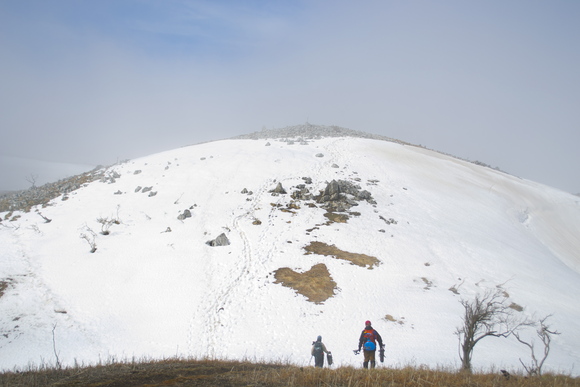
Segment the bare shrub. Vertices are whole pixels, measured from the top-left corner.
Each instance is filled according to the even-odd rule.
[[[536,355],[534,340],[527,341],[523,340],[519,332],[514,332],[514,335],[519,342],[527,346],[531,352],[531,361],[529,364],[525,364],[521,359],[519,359],[529,376],[542,376],[542,367],[549,354],[550,350],[551,339],[553,335],[558,335],[561,333],[551,329],[549,325],[547,325],[546,320],[552,315],[548,315],[538,321],[536,332],[536,335],[540,340],[543,346],[543,356],[540,360]]]
[[[121,223],[119,219],[119,213],[120,205],[117,205],[117,210],[116,217],[108,218],[110,217],[103,217],[97,218],[97,222],[102,225],[101,226],[101,234],[104,235],[108,235],[110,234],[109,229],[112,225],[116,224],[117,225]]]
[[[87,226],[85,226],[85,232],[80,233],[80,238],[86,240],[90,247],[90,252],[93,253],[97,250],[96,238],[97,236],[95,232],[90,228]]]
[[[523,326],[528,326],[534,324],[530,320],[514,316],[516,311],[507,304],[507,297],[505,291],[499,287],[494,290],[487,290],[483,295],[477,294],[473,300],[466,300],[462,299],[460,302],[464,308],[463,323],[461,327],[457,328],[455,333],[458,337],[460,344],[460,351],[459,355],[462,363],[462,370],[471,374],[471,361],[474,348],[479,341],[487,337],[508,337]]]

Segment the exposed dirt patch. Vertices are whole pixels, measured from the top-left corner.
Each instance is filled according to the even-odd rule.
[[[315,241],[304,247],[306,254],[315,254],[327,256],[332,256],[337,259],[346,260],[357,266],[366,267],[372,270],[374,266],[378,266],[381,262],[377,258],[363,254],[347,252],[339,249],[335,246],[326,244],[322,242],[317,242]]]
[[[303,273],[299,273],[289,268],[280,268],[274,272],[274,276],[277,280],[273,283],[280,283],[284,286],[292,288],[298,293],[306,297],[308,301],[313,302],[318,304],[322,303],[334,295],[337,285],[331,277],[326,265],[322,264],[317,264],[307,271]]]

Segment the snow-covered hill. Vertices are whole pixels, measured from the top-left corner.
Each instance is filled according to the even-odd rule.
[[[462,307],[459,301],[501,285],[520,314],[542,317],[551,313],[550,324],[562,334],[554,337],[545,369],[577,374],[580,357],[580,307],[580,197],[419,147],[377,139],[346,136],[284,139],[265,136],[260,139],[232,139],[190,146],[137,159],[108,168],[105,179],[93,182],[30,213],[1,213],[0,234],[0,369],[56,361],[55,351],[63,364],[125,358],[184,356],[286,361],[308,365],[311,342],[320,334],[339,365],[360,365],[362,358],[353,354],[365,320],[370,319],[388,346],[385,365],[459,366],[458,341],[454,332],[461,323]],[[514,339],[487,338],[476,347],[472,361],[476,368],[501,367],[515,369],[530,358],[529,350]],[[328,214],[320,195],[333,180],[351,189],[344,211]],[[282,280],[284,272],[317,292],[316,278],[337,284],[312,297],[303,289]],[[222,233],[230,244],[209,246]],[[313,266],[323,275],[307,278]],[[358,262],[353,257],[367,257],[370,261]],[[273,192],[279,184],[287,193]]]

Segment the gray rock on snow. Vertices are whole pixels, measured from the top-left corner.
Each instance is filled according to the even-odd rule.
[[[273,194],[285,194],[287,193],[285,189],[283,187],[281,183],[282,182],[278,182],[278,183],[275,189],[270,191]]]
[[[180,220],[186,220],[184,219],[189,218],[193,215],[191,215],[191,211],[188,209],[186,209],[182,214],[178,215],[177,219]]]
[[[213,240],[207,241],[206,244],[213,247],[220,246],[225,246],[230,245],[230,242],[226,235],[223,233]]]
[[[319,195],[314,198],[317,202],[322,204],[322,207],[327,209],[330,211],[336,211],[340,212],[345,211],[352,207],[358,205],[357,201],[366,201],[372,204],[376,204],[369,191],[363,190],[361,191],[359,186],[344,180],[332,180]]]

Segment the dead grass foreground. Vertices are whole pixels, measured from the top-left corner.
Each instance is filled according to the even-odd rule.
[[[363,254],[353,253],[341,250],[334,245],[329,245],[322,242],[314,241],[304,247],[307,253],[305,254],[315,254],[327,256],[332,256],[337,259],[347,260],[348,261],[355,265],[371,269],[375,266],[378,266],[381,262],[377,258]]]
[[[169,359],[171,360],[118,363],[81,368],[45,369],[22,372],[7,372],[0,374],[0,386],[58,386],[62,387],[81,386],[93,387],[100,386],[117,387],[150,386],[220,386],[227,387],[250,386],[307,386],[369,386],[409,387],[422,386],[473,387],[488,387],[495,386],[518,387],[536,386],[541,387],[557,387],[580,386],[580,379],[562,375],[545,375],[541,377],[527,378],[520,376],[513,376],[508,379],[499,374],[479,374],[469,375],[461,373],[416,367],[409,367],[397,369],[379,368],[372,370],[348,367],[318,369],[313,367],[301,367],[277,363],[268,364],[237,361],[197,360]]]

